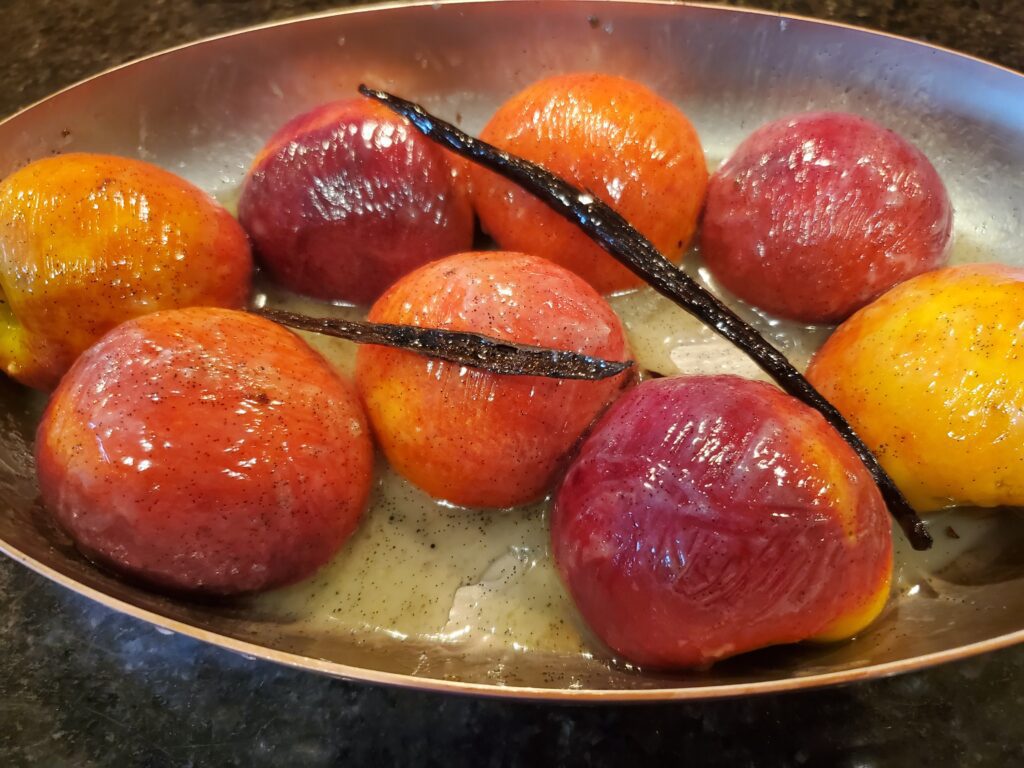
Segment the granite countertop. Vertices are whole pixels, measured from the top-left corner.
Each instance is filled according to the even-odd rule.
[[[49,582],[6,558],[0,558],[0,762],[12,766],[234,765],[433,764],[458,765],[644,763],[671,757],[714,765],[1024,765],[1024,646],[919,673],[835,689],[722,702],[616,707],[551,706],[428,694],[348,683],[244,658],[152,627],[110,611]],[[0,117],[62,86],[124,60],[213,33],[338,5],[316,0],[58,0],[8,0],[3,4],[5,39],[0,52]],[[1017,0],[763,0],[752,5],[873,27],[942,44],[1024,71],[1024,18]]]

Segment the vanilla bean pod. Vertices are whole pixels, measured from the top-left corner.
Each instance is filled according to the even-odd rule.
[[[363,344],[373,344],[408,350],[422,355],[504,375],[526,375],[560,379],[599,380],[615,376],[629,368],[633,361],[614,362],[578,353],[510,342],[475,333],[402,325],[315,317],[279,310],[260,308],[251,311],[275,322],[295,329],[337,337]]]
[[[819,412],[854,450],[874,479],[891,513],[915,550],[931,548],[932,539],[925,525],[874,455],[838,410],[772,345],[730,309],[662,255],[650,242],[609,206],[593,195],[577,188],[539,166],[470,136],[453,125],[431,115],[418,105],[385,92],[360,85],[361,94],[384,104],[407,119],[423,134],[454,152],[520,185],[565,218],[577,224],[591,239],[659,292],[698,318],[742,350],[780,385],[782,389]]]

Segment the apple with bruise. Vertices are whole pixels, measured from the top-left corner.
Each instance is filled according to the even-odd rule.
[[[0,182],[0,363],[7,375],[36,388],[52,388],[80,353],[119,323],[148,312],[197,305],[243,307],[250,290],[252,263],[247,237],[231,215],[197,187],[158,167],[137,160],[103,155],[75,153],[35,161]]]
[[[223,595],[251,592],[294,582],[309,575],[334,555],[355,528],[366,505],[371,483],[373,451],[365,418],[353,388],[297,336],[264,319],[238,311],[210,308],[163,311],[122,324],[81,356],[57,388],[38,429],[35,452],[43,502],[84,554],[131,578],[168,590]]]
[[[258,255],[274,279],[289,289],[317,298],[370,304],[394,281],[424,263],[471,248],[474,222],[470,201],[459,169],[462,165],[389,109],[363,98],[329,103],[293,119],[279,130],[257,156],[245,180],[239,204],[239,219],[252,239]]]
[[[611,75],[585,73],[555,76],[538,82],[504,102],[481,133],[482,139],[518,156],[534,162],[607,203],[647,237],[668,259],[679,260],[694,234],[707,183],[707,166],[698,136],[683,112],[638,83]],[[593,242],[571,222],[565,220],[528,192],[476,165],[471,170],[473,201],[482,225],[503,249],[541,255],[576,272],[603,294],[640,286],[642,281]]]
[[[807,377],[844,414],[919,512],[960,505],[985,506],[1024,506],[1024,269],[996,264],[972,264],[938,270],[909,281],[887,293],[840,325],[812,360]]]
[[[647,380],[616,401],[584,442],[557,492],[552,519],[552,551],[560,573],[588,626],[617,654],[639,665],[663,668],[701,667],[733,655],[774,644],[847,638],[864,629],[881,611],[889,592],[892,564],[891,522],[878,489],[854,452],[818,413],[769,384],[720,374]]]
[[[357,353],[356,382],[380,446],[398,472],[436,498],[469,507],[508,507],[539,499],[551,488],[571,449],[588,426],[628,383],[629,371],[601,381],[562,380],[495,374],[384,347],[362,346]],[[605,301],[579,277],[544,258],[507,252],[480,252],[455,255],[428,265],[400,280],[371,307],[369,320],[480,333],[504,340],[590,354],[610,360],[627,360],[630,356],[622,324]]]
[[[952,207],[940,176],[924,154],[900,135],[854,114],[822,112],[795,116],[765,125],[746,139],[710,180],[701,237],[702,254],[709,269],[724,287],[751,304],[782,317],[812,323],[837,323],[899,282],[945,264],[952,228]]]

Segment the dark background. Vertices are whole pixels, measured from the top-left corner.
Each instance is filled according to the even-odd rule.
[[[428,694],[353,684],[253,661],[154,628],[86,601],[0,556],[0,765],[91,766],[164,765],[315,766],[340,764],[493,765],[694,763],[727,766],[1024,765],[1024,647],[901,677],[829,690],[721,702],[607,707],[546,706]],[[0,0],[0,118],[80,78],[137,56],[214,33],[339,5],[315,0],[155,0]],[[750,5],[857,24],[935,42],[1024,70],[1024,4],[1019,0],[764,0]]]

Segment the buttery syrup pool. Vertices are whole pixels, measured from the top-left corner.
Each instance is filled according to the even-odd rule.
[[[434,500],[397,475],[381,459],[369,509],[356,533],[333,560],[308,581],[254,598],[255,611],[311,636],[337,634],[378,636],[383,640],[443,645],[462,655],[495,658],[526,651],[560,655],[602,656],[604,652],[582,624],[550,558],[547,517],[550,501],[509,510],[465,509]],[[640,369],[651,375],[677,375],[683,373],[729,373],[769,380],[742,352],[649,288],[612,297],[611,304],[622,319]],[[894,529],[895,559],[893,594],[912,596],[934,593],[929,577],[990,536],[1000,520],[998,513],[961,509],[928,516],[936,545],[930,551],[914,552],[898,529]],[[735,301],[729,303],[802,370],[831,329],[775,320]],[[316,316],[362,319],[360,308],[335,306],[295,296],[273,286],[264,286],[255,303]],[[304,333],[300,334],[346,375],[352,375],[357,345],[347,341]],[[687,269],[705,286],[721,295],[695,252],[686,258]],[[954,250],[952,261],[971,260],[968,248]],[[943,533],[951,527],[956,537]]]

